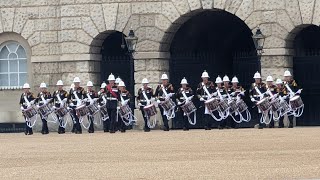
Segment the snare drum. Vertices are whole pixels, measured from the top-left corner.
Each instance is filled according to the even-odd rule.
[[[258,104],[256,104],[260,111],[263,112],[269,111],[271,107],[271,105],[268,99],[269,98],[265,98],[263,99],[258,102],[256,103]]]
[[[143,109],[146,115],[146,116],[150,117],[156,115],[157,113],[157,112],[156,108],[154,104],[150,104],[150,105],[144,107]]]
[[[84,104],[82,105],[81,105],[75,109],[77,114],[77,115],[83,117],[81,116],[86,116],[88,113],[88,109],[86,105]]]
[[[226,112],[228,110],[229,106],[227,102],[227,100],[220,100],[219,104],[219,108],[221,111],[222,112]]]
[[[197,110],[193,102],[192,101],[188,101],[190,102],[183,104],[185,105],[181,105],[181,107],[182,111],[186,114],[190,114],[196,111]]]
[[[293,111],[294,110],[298,109],[304,106],[303,102],[300,96],[298,95],[295,96],[291,98],[290,99],[290,105]]]
[[[64,107],[57,109],[55,112],[55,114],[59,116],[59,117],[63,117],[69,112],[67,108],[65,107]]]
[[[273,99],[275,100],[271,101],[272,111],[277,112],[275,111],[279,111],[281,108],[281,104],[279,99]]]
[[[218,99],[214,98],[212,98],[210,99],[206,101],[205,100],[205,105],[208,109],[210,111],[214,111],[218,109],[219,107],[219,103]]]
[[[95,102],[94,103],[87,106],[87,107],[89,114],[93,116],[94,115],[99,112],[98,104]]]
[[[230,110],[229,108],[230,114],[232,114],[236,112],[238,108],[237,104],[235,100],[231,100],[229,103]]]
[[[30,119],[36,115],[37,115],[37,111],[36,110],[33,106],[29,108],[22,111],[23,115],[29,119]]]
[[[49,115],[52,111],[48,104],[45,104],[41,106],[38,108],[39,113],[43,116],[41,117],[45,117]]]
[[[121,106],[119,110],[119,113],[121,117],[126,117],[132,112],[129,106],[127,105],[123,105],[125,106]]]
[[[242,100],[237,101],[238,111],[241,113],[247,110],[248,108],[248,107],[245,102],[241,99]]]
[[[100,107],[100,111],[101,113],[104,118],[108,118],[108,116],[109,118],[107,109],[106,105],[104,105]]]
[[[172,109],[175,105],[175,104],[170,97],[169,99],[165,99],[167,100],[161,102],[160,105],[165,111],[168,111]]]

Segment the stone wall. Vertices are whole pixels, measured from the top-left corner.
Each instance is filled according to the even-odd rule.
[[[320,25],[320,1],[311,0],[214,0],[93,0],[0,0],[0,33],[12,32],[21,35],[27,42],[31,50],[30,60],[32,64],[29,72],[34,77],[29,79],[35,90],[42,81],[47,82],[51,91],[57,80],[62,79],[68,87],[75,76],[80,76],[83,83],[91,79],[96,86],[101,82],[99,73],[101,57],[100,52],[102,43],[107,35],[115,31],[127,33],[131,27],[139,38],[135,63],[135,72],[136,90],[140,85],[142,77],[150,78],[151,85],[158,83],[160,75],[164,72],[168,72],[170,54],[168,53],[172,39],[179,28],[183,23],[198,13],[207,10],[223,10],[231,13],[243,20],[253,32],[258,26],[267,37],[265,43],[265,53],[262,59],[262,73],[264,77],[270,74],[279,78],[285,69],[292,68],[293,40],[296,34],[304,27],[311,24]],[[17,97],[9,100],[16,101]]]

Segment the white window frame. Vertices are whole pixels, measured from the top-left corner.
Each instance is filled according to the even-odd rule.
[[[27,77],[27,72],[20,71],[20,60],[25,60],[26,62],[26,67],[27,65],[27,54],[25,48],[19,43],[15,41],[7,41],[0,46],[0,53],[5,46],[9,52],[6,59],[0,59],[0,61],[7,61],[8,68],[8,72],[0,72],[1,75],[8,75],[8,86],[4,86],[0,85],[0,89],[22,89],[22,87],[20,84],[20,74],[21,74],[25,73]],[[13,74],[17,74],[18,76],[18,86],[11,86],[10,83],[10,75]],[[11,60],[17,61],[17,71],[15,72],[11,72],[10,69],[10,61],[13,61]],[[26,57],[24,58],[19,58],[19,56],[17,53],[17,51],[20,46],[24,51]],[[15,50],[16,51],[11,51],[8,46],[8,45],[12,44],[16,44],[17,46]],[[11,54],[15,54],[17,58],[13,59],[8,58]],[[27,67],[26,68],[27,70]]]

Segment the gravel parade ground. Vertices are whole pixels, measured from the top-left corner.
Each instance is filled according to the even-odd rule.
[[[215,129],[210,131],[201,130],[192,130],[188,131],[174,130],[167,132],[155,130],[148,133],[137,131],[118,132],[114,134],[99,132],[92,134],[85,133],[80,135],[68,133],[60,135],[54,132],[47,135],[36,133],[31,136],[26,136],[22,133],[12,134],[0,134],[0,169],[1,179],[315,179],[320,178],[320,128],[314,127],[298,127],[291,129],[235,129],[219,130]]]

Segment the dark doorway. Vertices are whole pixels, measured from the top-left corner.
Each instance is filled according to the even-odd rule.
[[[294,46],[296,53],[293,60],[293,67],[294,77],[298,84],[303,90],[301,97],[305,105],[305,109],[303,115],[297,119],[297,125],[304,126],[320,125],[320,88],[319,69],[320,71],[320,27],[313,25],[305,28],[296,36]]]
[[[121,46],[123,38],[123,34],[120,32],[114,32],[107,37],[103,43],[101,53],[102,53],[101,72],[101,77],[102,81],[107,81],[107,79],[110,73],[114,74],[116,78],[119,77],[124,81],[127,87],[127,89],[131,89],[129,87],[134,86],[130,84],[130,57],[127,53],[127,49],[122,49]]]
[[[234,75],[239,78],[240,83],[245,89],[249,88],[252,81],[253,74],[257,71],[260,71],[259,67],[260,67],[252,37],[251,31],[243,21],[234,15],[224,11],[205,11],[196,15],[182,25],[176,33],[171,45],[170,51],[171,55],[170,64],[170,72],[171,82],[175,85],[176,89],[180,86],[180,80],[184,77],[186,77],[192,89],[196,90],[197,85],[201,80],[201,73],[206,69],[210,76],[210,80],[214,82],[216,77],[219,75],[222,77],[227,74],[231,80]],[[195,128],[199,128],[203,126],[203,121],[201,118],[202,112],[198,112],[198,121]],[[174,128],[181,128],[182,125],[179,119],[182,117],[178,117],[174,123]],[[254,119],[253,121],[242,126],[253,126],[255,123]]]

